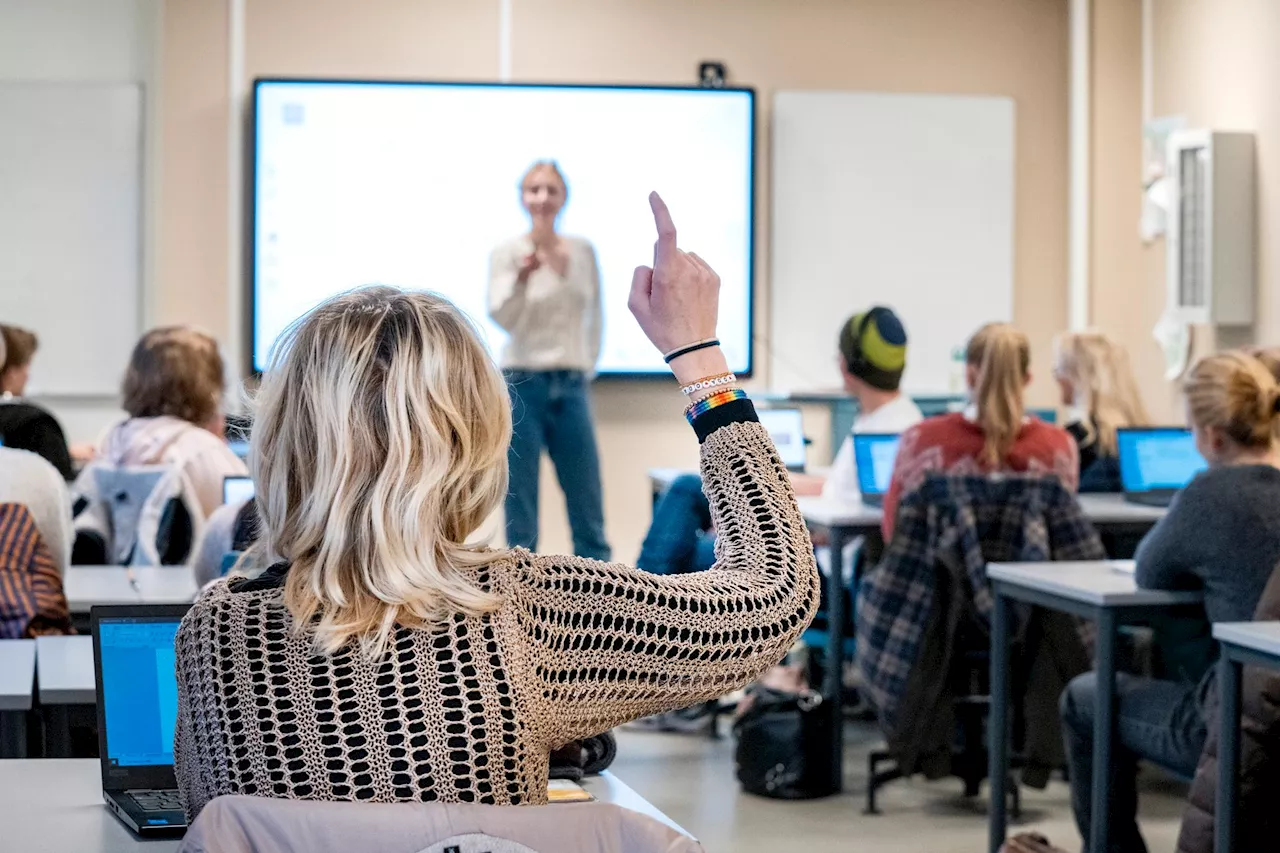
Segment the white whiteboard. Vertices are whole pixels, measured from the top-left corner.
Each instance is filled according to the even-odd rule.
[[[952,392],[951,353],[982,323],[1013,318],[1014,104],[1009,98],[830,92],[779,91],[773,105],[771,333],[767,348],[771,387],[782,392],[840,386],[835,353],[841,322],[851,314],[880,303],[897,310],[908,330],[909,350],[904,389],[918,393]]]
[[[142,92],[137,84],[0,83],[0,320],[33,329],[41,340],[29,391],[30,395],[116,395],[131,348],[140,333]]]

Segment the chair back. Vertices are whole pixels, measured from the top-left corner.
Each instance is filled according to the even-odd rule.
[[[102,563],[116,565],[177,565],[185,563],[190,556],[203,524],[202,515],[184,479],[181,466],[174,464],[128,466],[99,461],[92,464],[87,480],[90,492],[83,496],[82,511],[76,518],[77,550],[88,549],[87,540],[96,541],[102,553]]]
[[[230,795],[212,799],[194,820],[179,849],[180,853],[344,853],[357,849],[365,853],[605,853],[703,853],[703,848],[691,839],[646,816],[611,804],[595,803],[523,807],[463,804],[413,803],[383,804],[290,800]]]

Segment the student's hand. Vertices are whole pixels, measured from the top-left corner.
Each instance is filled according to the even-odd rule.
[[[676,229],[666,205],[655,191],[649,198],[658,234],[655,245],[653,267],[641,266],[635,269],[628,305],[647,337],[662,354],[700,340],[715,337],[718,312],[719,277],[697,254],[682,252],[677,246]]]
[[[70,457],[76,462],[82,464],[86,464],[93,461],[97,455],[97,449],[95,445],[91,443],[71,444],[68,449]]]
[[[1036,833],[1021,833],[1007,840],[1002,849],[1002,853],[1065,853],[1059,848],[1053,847],[1044,837]]]

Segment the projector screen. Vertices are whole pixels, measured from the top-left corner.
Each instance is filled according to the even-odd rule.
[[[651,262],[655,231],[646,195],[659,190],[672,211],[682,248],[699,253],[721,276],[719,335],[732,370],[748,374],[752,367],[754,94],[751,90],[329,81],[259,80],[255,82],[251,323],[252,369],[265,369],[273,342],[290,323],[332,294],[372,283],[439,291],[476,321],[495,357],[500,356],[507,336],[488,316],[489,256],[494,247],[530,229],[518,185],[533,161],[555,160],[568,181],[568,201],[559,219],[560,233],[582,237],[593,243],[599,264],[603,315],[603,344],[597,368],[600,374],[661,374],[668,370],[625,307],[634,267]]]

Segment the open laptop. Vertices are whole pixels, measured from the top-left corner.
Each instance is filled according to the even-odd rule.
[[[854,433],[852,437],[859,488],[863,503],[870,506],[881,506],[890,483],[898,449],[900,438],[899,434],[877,433]]]
[[[788,408],[762,409],[756,410],[759,421],[772,438],[782,461],[789,471],[803,473],[806,462],[806,445],[802,415],[799,409]]]
[[[190,605],[134,605],[93,607],[90,616],[94,652],[100,759],[104,798],[110,810],[123,822],[141,835],[171,834],[188,826],[179,801],[174,767],[173,742],[178,708],[174,640],[179,624]]]
[[[245,476],[225,476],[223,482],[223,504],[241,503],[251,499],[255,496],[255,486],[251,477]]]
[[[1190,430],[1173,427],[1120,429],[1117,433],[1119,466],[1125,499],[1138,504],[1163,507],[1168,506],[1174,494],[1208,465],[1196,448]]]

